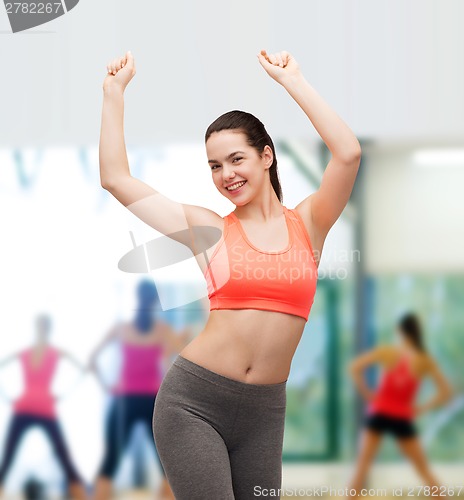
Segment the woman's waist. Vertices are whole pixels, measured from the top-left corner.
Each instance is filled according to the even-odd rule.
[[[269,360],[265,363],[261,360],[249,361],[248,357],[237,349],[232,348],[229,350],[210,348],[206,349],[201,344],[192,342],[179,353],[184,358],[222,376],[242,382],[252,384],[276,384],[284,382],[288,379],[291,362],[285,361],[281,359]]]
[[[405,399],[399,398],[392,398],[381,396],[377,396],[371,401],[370,406],[372,408],[386,410],[398,411],[402,411],[409,412],[413,408],[414,404],[414,398],[409,398]]]
[[[203,329],[206,332],[222,332],[228,336],[233,335],[241,339],[251,339],[254,343],[258,338],[263,338],[263,343],[268,343],[273,337],[277,340],[284,338],[291,339],[300,338],[306,324],[306,320],[302,317],[286,313],[274,311],[258,309],[214,309],[210,311],[208,320]]]
[[[160,372],[154,376],[151,375],[146,377],[124,377],[120,378],[112,390],[116,393],[152,393],[158,389],[162,381],[163,373]]]
[[[386,404],[390,404],[405,405],[412,404],[415,398],[416,394],[416,390],[392,390],[388,388],[381,388],[377,390],[375,398],[376,401],[385,403]]]
[[[290,331],[280,328],[261,326],[255,326],[255,331],[250,331],[250,327],[243,325],[241,321],[235,323],[225,322],[216,322],[208,322],[205,328],[179,353],[184,357],[198,364],[227,377],[250,383],[263,384],[279,383],[287,379],[290,369],[292,359],[301,335],[301,331]]]
[[[15,412],[20,413],[30,413],[42,415],[54,415],[55,411],[55,398],[51,394],[39,395],[24,394],[15,400],[13,405]]]
[[[50,387],[36,387],[26,386],[23,390],[19,397],[22,399],[40,399],[42,398],[47,399],[51,399],[54,397],[51,391]]]

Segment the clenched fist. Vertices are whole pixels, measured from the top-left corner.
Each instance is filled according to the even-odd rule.
[[[259,61],[268,74],[279,83],[282,83],[286,77],[293,76],[301,73],[298,64],[291,54],[286,51],[283,51],[268,55],[266,51],[263,48],[258,56]]]
[[[129,50],[123,57],[117,58],[110,62],[107,66],[107,71],[108,73],[103,83],[103,89],[106,90],[113,86],[119,87],[121,91],[124,91],[126,87],[135,74],[136,72],[134,59],[132,54]]]

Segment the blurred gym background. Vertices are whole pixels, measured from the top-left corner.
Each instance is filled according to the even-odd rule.
[[[255,56],[264,47],[269,53],[287,49],[297,60],[305,77],[355,132],[364,150],[360,172],[351,201],[325,242],[315,303],[292,366],[288,389],[283,488],[345,487],[355,458],[362,407],[345,368],[354,355],[380,342],[391,342],[395,321],[402,312],[413,309],[423,318],[427,344],[457,393],[451,403],[418,419],[422,442],[437,474],[446,485],[460,485],[464,461],[464,314],[464,232],[464,140],[464,33],[461,29],[464,4],[458,0],[377,0],[213,2],[209,0],[165,2],[81,1],[72,11],[55,21],[22,33],[10,34],[6,12],[0,8],[0,52],[3,70],[0,82],[0,209],[2,213],[0,351],[2,359],[32,342],[35,316],[44,311],[53,318],[52,341],[84,362],[115,320],[133,316],[134,287],[143,275],[120,271],[118,261],[135,247],[160,235],[140,223],[99,185],[98,146],[103,84],[107,62],[131,49],[138,72],[125,93],[125,134],[132,174],[178,202],[201,204],[224,216],[234,207],[213,188],[204,146],[204,133],[210,122],[229,109],[247,110],[261,119],[275,142],[285,205],[292,208],[317,188],[329,156],[315,129],[286,91],[266,75]],[[107,401],[91,375],[78,379],[64,363],[53,389],[65,398],[57,404],[66,437],[78,467],[91,484],[102,456],[103,426]],[[161,313],[176,329],[188,325],[200,332],[208,310],[205,282],[193,258],[151,273],[166,309]],[[4,489],[17,497],[30,476],[44,483],[52,496],[59,494],[63,476],[43,435],[35,429],[26,436]],[[146,441],[136,433],[118,474],[117,491],[121,498],[147,498],[161,477]],[[393,441],[386,439],[372,472],[369,486],[388,489],[421,484],[414,470],[400,455]],[[0,371],[0,457],[11,410],[9,402],[21,392],[20,368],[12,363]],[[118,370],[114,355],[108,352],[108,378]],[[419,397],[427,397],[435,388],[426,384]],[[149,473],[136,473],[141,466]]]

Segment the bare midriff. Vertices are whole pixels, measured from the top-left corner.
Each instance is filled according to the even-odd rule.
[[[303,317],[278,312],[252,309],[223,309],[211,311],[207,323],[201,332],[180,352],[181,356],[201,366],[224,376],[247,383],[260,384],[274,384],[283,382],[288,379],[292,359],[303,332],[306,321]]]

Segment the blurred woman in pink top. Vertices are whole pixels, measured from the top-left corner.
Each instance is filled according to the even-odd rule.
[[[20,361],[24,377],[24,387],[22,395],[13,403],[13,415],[8,428],[4,452],[0,466],[0,495],[7,474],[11,466],[24,433],[32,427],[40,427],[50,440],[57,458],[66,476],[70,494],[72,498],[81,499],[87,498],[83,482],[70,456],[57,415],[55,405],[56,398],[51,391],[51,387],[58,362],[62,357],[66,357],[80,369],[84,368],[72,356],[50,345],[48,340],[51,328],[51,321],[48,315],[39,315],[36,320],[37,335],[35,344],[31,347],[7,358],[0,363],[0,367],[14,360]]]
[[[113,340],[119,341],[122,355],[122,368],[116,385],[109,389],[113,396],[106,427],[105,438],[105,453],[99,472],[95,490],[95,500],[111,499],[112,483],[122,456],[128,443],[134,426],[139,422],[143,422],[151,435],[154,403],[157,393],[162,381],[167,363],[172,355],[178,353],[190,339],[189,331],[177,336],[169,324],[155,318],[154,312],[159,306],[159,300],[156,288],[152,281],[144,280],[137,287],[138,305],[134,319],[130,322],[117,324],[102,341],[91,357],[89,365],[95,372],[103,387],[107,388],[96,365],[96,360],[100,352]],[[151,439],[163,478],[159,493],[159,499],[174,499],[158,455],[155,442]]]

